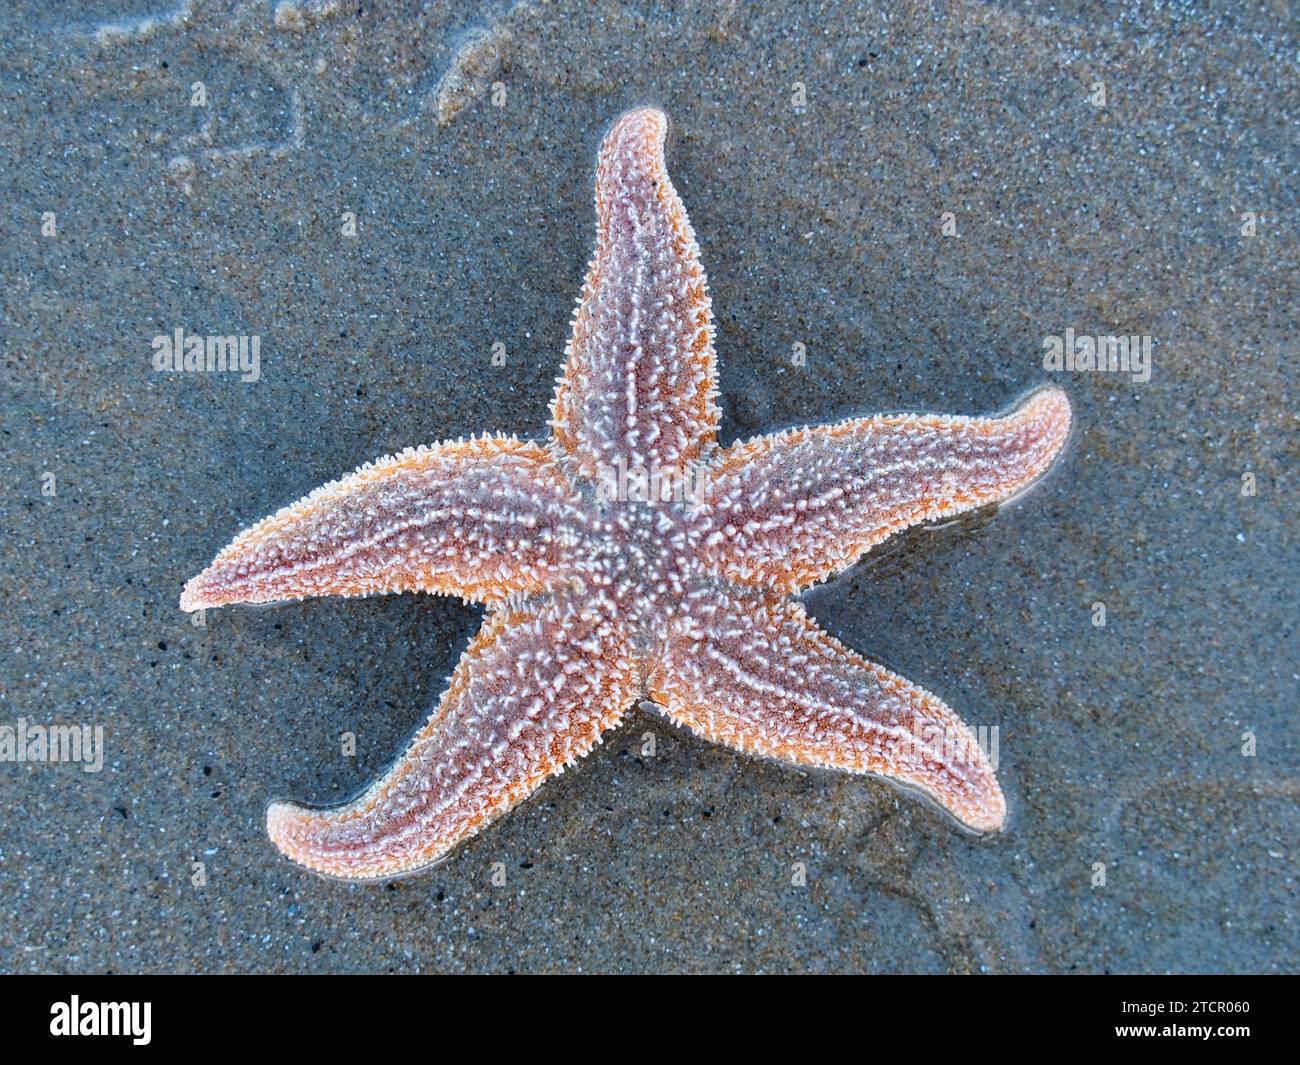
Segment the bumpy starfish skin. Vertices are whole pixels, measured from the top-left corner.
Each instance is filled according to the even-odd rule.
[[[1043,389],[1007,417],[999,419],[926,416],[871,417],[763,436],[728,449],[712,472],[704,497],[707,558],[732,581],[795,592],[855,562],[862,554],[896,532],[922,521],[941,518],[1000,501],[1029,483],[1050,464],[1069,430],[1070,408],[1062,392]]]
[[[575,762],[598,744],[602,732],[618,723],[636,691],[633,657],[615,619],[599,611],[581,611],[563,603],[534,611],[494,610],[454,671],[448,691],[401,761],[354,802],[330,809],[308,810],[287,802],[271,803],[266,817],[269,835],[284,851],[303,864],[331,875],[363,878],[399,873],[428,863],[534,790],[543,780]]]
[[[489,437],[413,449],[366,466],[245,531],[185,588],[180,605],[188,610],[233,603],[413,590],[456,595],[488,605],[484,625],[456,668],[440,704],[397,764],[355,800],[329,809],[274,802],[266,813],[269,836],[286,855],[319,873],[355,879],[384,878],[429,865],[583,755],[640,699],[710,740],[783,761],[879,775],[921,791],[974,831],[995,831],[1005,823],[1006,806],[991,766],[968,728],[938,698],[845,648],[817,626],[792,594],[850,565],[879,541],[910,525],[1008,499],[1048,469],[1068,435],[1072,412],[1062,391],[1042,389],[1004,418],[876,417],[764,436],[723,449],[715,443],[718,418],[710,301],[694,235],[664,166],[665,115],[644,108],[622,116],[602,145],[597,176],[598,238],[555,397],[549,445]]]
[[[326,485],[245,531],[187,586],[180,602],[183,610],[237,603],[262,603],[307,596],[349,596],[413,590],[457,595],[480,602],[501,601],[513,593],[541,593],[575,572],[566,538],[580,539],[585,516],[579,495],[561,473],[550,453],[532,442],[487,438],[417,448],[365,465],[351,476]]]
[[[663,150],[667,119],[660,111],[640,110],[625,115],[605,142],[597,168],[598,240],[573,322],[565,367],[552,407],[552,435],[557,445],[577,460],[576,474],[590,481],[622,460],[627,467],[648,470],[680,469],[714,442],[719,418],[711,305],[694,233],[665,169]]]

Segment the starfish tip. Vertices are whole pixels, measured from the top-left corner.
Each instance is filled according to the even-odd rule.
[[[1040,389],[1031,394],[1021,409],[1027,418],[1048,428],[1052,436],[1062,441],[1068,436],[1073,416],[1071,403],[1065,391],[1059,387],[1049,386]]]
[[[994,835],[1003,832],[1007,826],[1007,809],[1005,801],[1000,793],[988,805],[986,809],[982,810],[968,822],[968,826],[980,835]]]
[[[298,808],[296,804],[283,800],[277,800],[269,803],[266,808],[265,818],[268,835],[280,850],[287,852],[286,844],[288,841],[289,829],[295,819],[296,812]]]
[[[267,835],[276,848],[291,861],[327,875],[346,875],[340,871],[331,869],[319,860],[312,860],[304,845],[303,834],[305,818],[310,814],[310,809],[286,800],[274,800],[267,805],[265,813],[265,823]]]
[[[212,605],[205,597],[199,585],[201,575],[186,583],[179,600],[179,607],[183,612],[190,613],[200,610]]]
[[[616,128],[620,126],[633,124],[666,125],[668,120],[666,113],[663,109],[653,105],[643,105],[624,112],[615,123]]]
[[[652,150],[661,149],[668,130],[668,117],[662,109],[652,106],[643,106],[625,112],[616,120],[605,140],[606,152],[624,149],[635,151],[642,145]]]

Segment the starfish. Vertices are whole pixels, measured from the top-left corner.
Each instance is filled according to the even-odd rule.
[[[486,620],[454,670],[439,704],[397,763],[353,800],[330,808],[273,801],[265,813],[268,836],[290,859],[328,876],[365,880],[405,874],[435,862],[595,747],[632,705],[648,705],[701,736],[749,754],[882,777],[927,796],[975,833],[1002,829],[1007,808],[991,764],[972,733],[939,698],[846,648],[818,627],[795,595],[852,565],[864,552],[908,526],[1006,500],[1043,474],[1066,441],[1072,413],[1063,391],[1042,388],[1003,417],[877,416],[782,432],[720,447],[712,309],[694,231],[664,166],[665,114],[640,108],[621,116],[601,145],[596,180],[597,243],[576,308],[546,443],[490,435],[413,448],[368,464],[245,530],[184,588],[180,606],[190,611],[230,604],[410,591],[454,595],[486,606]]]

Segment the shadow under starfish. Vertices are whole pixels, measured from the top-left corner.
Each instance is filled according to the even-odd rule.
[[[1072,411],[1061,390],[1040,390],[1005,417],[881,416],[773,434],[720,448],[711,304],[693,230],[664,166],[665,114],[644,108],[622,116],[602,144],[596,173],[597,243],[577,308],[546,444],[489,436],[410,449],[328,484],[242,533],[182,593],[183,610],[316,596],[418,591],[455,595],[486,605],[488,613],[431,717],[393,768],[352,801],[329,809],[275,802],[267,810],[268,835],[291,859],[329,876],[382,879],[430,865],[592,749],[633,703],[648,700],[671,720],[739,751],[888,778],[922,791],[970,829],[1000,830],[1007,810],[991,765],[970,731],[940,699],[844,647],[817,626],[794,595],[853,564],[865,552],[900,529],[1007,499],[1047,470],[1068,436]]]

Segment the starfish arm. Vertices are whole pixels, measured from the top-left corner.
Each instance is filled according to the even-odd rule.
[[[711,304],[694,232],[665,168],[664,152],[667,118],[659,109],[639,109],[622,116],[605,139],[599,154],[596,195],[598,220],[597,243],[573,321],[565,369],[552,404],[552,432],[557,448],[577,461],[578,474],[590,480],[605,476],[621,462],[629,469],[675,473],[700,456],[717,435],[718,409]]]
[[[866,551],[905,527],[1006,500],[1036,479],[1051,465],[1069,435],[1071,404],[1060,389],[1043,389],[1004,418],[980,418],[916,415],[872,417],[760,437],[728,448],[707,477],[698,511],[704,565],[731,582],[792,592],[823,579],[852,564]]]
[[[541,612],[493,611],[455,669],[440,704],[395,766],[354,800],[336,807],[312,808],[281,801],[267,807],[267,830],[274,844],[294,861],[327,875],[350,879],[378,879],[412,872],[434,862],[593,749],[604,731],[617,723],[634,695],[636,675],[626,641],[607,612],[581,612],[560,601]]]
[[[415,590],[455,595],[481,602],[498,601],[511,594],[545,591],[563,581],[586,526],[578,498],[546,448],[511,438],[484,437],[411,449],[364,466],[348,477],[329,483],[243,532],[185,587],[180,604],[185,611],[237,603],[263,603],[310,596],[351,596]]]
[[[686,624],[669,634],[649,683],[650,696],[670,719],[709,739],[742,751],[796,763],[878,775],[924,792],[965,825],[980,832],[1000,830],[1005,821],[1006,805],[991,765],[972,733],[941,700],[884,668],[858,656],[820,629],[797,601],[757,591],[706,589],[695,593]]]

